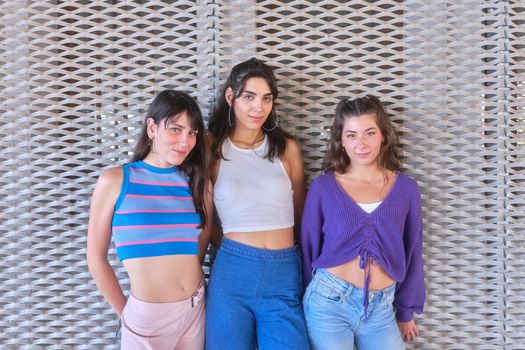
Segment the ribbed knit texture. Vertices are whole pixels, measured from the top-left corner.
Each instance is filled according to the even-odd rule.
[[[272,161],[264,157],[268,150],[269,145],[268,136],[265,136],[263,143],[255,149],[240,149],[227,137],[222,144],[222,149],[225,159],[221,159],[219,171],[214,187],[214,204],[224,233],[235,232],[255,232],[288,228],[294,226],[294,212],[292,183],[281,160],[277,157]]]
[[[425,288],[423,272],[422,247],[422,219],[420,190],[416,182],[404,174],[398,173],[392,189],[379,206],[370,214],[366,213],[344,190],[336,180],[332,172],[327,172],[316,179],[312,184],[307,195],[302,222],[301,244],[303,255],[303,276],[305,285],[311,280],[313,268],[328,268],[342,265],[360,256],[362,268],[370,258],[385,269],[389,276],[397,282],[394,304],[397,310],[397,319],[405,322],[411,320],[414,312],[421,313],[425,299]]]
[[[198,254],[198,236],[200,232],[200,216],[196,213],[189,186],[187,177],[178,167],[168,168],[157,168],[140,161],[124,165],[124,177],[120,195],[115,206],[115,211],[112,222],[113,237],[119,259],[123,260],[133,258],[180,254]]]

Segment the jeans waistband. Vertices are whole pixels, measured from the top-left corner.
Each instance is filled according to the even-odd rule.
[[[343,293],[354,290],[360,292],[363,296],[365,293],[364,288],[357,287],[351,283],[340,278],[334,275],[325,269],[320,268],[316,268],[313,273],[315,277],[315,274],[324,279],[328,279],[328,280],[342,289]],[[396,283],[395,283],[390,286],[383,289],[378,290],[368,291],[368,295],[370,300],[376,297],[395,293]]]
[[[223,252],[232,254],[247,258],[250,258],[256,260],[264,260],[279,259],[297,257],[299,253],[299,250],[297,246],[294,246],[289,248],[274,250],[260,248],[251,246],[223,237],[219,252],[223,251]]]

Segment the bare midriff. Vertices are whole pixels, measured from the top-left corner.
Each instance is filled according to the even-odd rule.
[[[263,249],[276,250],[289,248],[294,246],[294,236],[293,227],[289,228],[265,231],[247,232],[231,232],[223,234],[227,238],[246,245]]]
[[[168,255],[168,256],[128,259],[123,261],[129,277],[131,286],[131,292],[134,297],[145,302],[172,302],[187,299],[192,296],[201,283],[203,276],[201,265],[197,255]]]
[[[360,288],[364,288],[365,270],[359,267],[360,258],[359,256],[348,263],[325,269],[339,278],[344,280]],[[381,266],[376,264],[371,260],[369,264],[370,274],[370,280],[369,289],[370,291],[383,289],[393,285],[395,281],[391,278]]]

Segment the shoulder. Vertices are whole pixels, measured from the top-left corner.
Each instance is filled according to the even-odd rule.
[[[313,192],[317,192],[321,193],[325,191],[328,186],[329,186],[332,180],[334,175],[331,171],[328,171],[318,176],[311,184],[309,191]]]
[[[398,173],[399,191],[397,193],[404,198],[409,202],[411,207],[416,208],[421,207],[421,192],[418,184],[415,179],[408,175],[402,173]]]
[[[123,167],[114,167],[105,170],[101,173],[98,179],[93,196],[94,202],[99,203],[105,203],[113,205],[116,201],[120,193],[123,181],[124,175]]]
[[[419,187],[415,179],[414,179],[410,176],[406,174],[399,172],[398,175],[398,180],[403,187],[407,190],[412,191],[419,193],[420,191]]]
[[[300,146],[293,138],[285,138],[286,146],[284,153],[281,159],[284,166],[289,177],[294,181],[294,179],[297,181],[303,182],[304,178],[303,161]]]
[[[286,148],[284,153],[283,158],[292,161],[297,160],[301,160],[302,162],[302,154],[300,144],[292,137],[285,139]]]
[[[97,184],[99,184],[104,187],[110,188],[116,185],[119,189],[123,180],[124,172],[123,167],[114,167],[104,170],[100,175]]]

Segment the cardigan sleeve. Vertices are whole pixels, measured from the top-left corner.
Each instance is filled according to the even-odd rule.
[[[418,186],[415,184],[414,190],[409,192],[411,196],[410,205],[406,219],[404,230],[404,242],[406,265],[406,272],[404,280],[399,283],[397,287],[394,302],[397,312],[396,317],[398,321],[407,322],[413,319],[414,312],[419,313],[423,312],[423,307],[425,300],[425,287],[423,267],[422,246],[423,241],[422,234],[422,217],[421,196]]]
[[[321,205],[321,198],[319,188],[317,181],[314,181],[306,197],[301,226],[301,237],[300,242],[303,258],[303,264],[302,268],[303,272],[303,284],[306,288],[312,277],[312,263],[320,255],[322,244],[322,222],[323,224]]]

